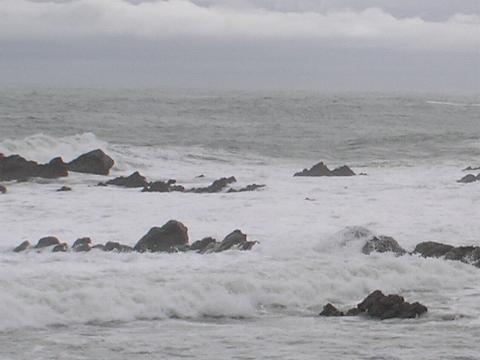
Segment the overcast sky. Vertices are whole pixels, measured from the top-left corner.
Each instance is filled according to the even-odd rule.
[[[124,0],[88,0],[54,1],[0,0],[0,82],[8,86],[24,85],[94,87],[236,88],[315,89],[323,91],[355,90],[432,91],[480,91],[480,0],[181,0],[160,1]]]

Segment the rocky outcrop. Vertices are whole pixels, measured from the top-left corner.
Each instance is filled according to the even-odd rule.
[[[35,177],[47,178],[50,179],[68,176],[68,170],[66,165],[60,157],[52,159],[49,163],[43,164],[39,164],[34,161],[30,161],[18,155],[13,155],[6,157],[0,154],[0,180],[8,181],[15,180],[24,180]]]
[[[189,249],[193,251],[203,252],[210,244],[215,244],[217,240],[211,237],[207,237],[200,240],[196,241],[191,245]]]
[[[44,237],[38,240],[38,241],[34,248],[36,249],[43,248],[55,245],[59,245],[60,243],[60,242],[57,237],[49,236],[48,237]]]
[[[417,244],[413,252],[415,254],[419,254],[424,257],[434,257],[438,258],[443,256],[454,248],[452,245],[442,244],[443,243],[434,242],[428,241],[430,242],[424,242]]]
[[[154,227],[138,241],[134,248],[135,251],[144,252],[167,252],[172,251],[172,248],[188,244],[188,230],[186,226],[175,220],[170,220],[161,227]]]
[[[112,185],[129,188],[143,188],[147,186],[149,184],[145,177],[142,175],[137,171],[126,177],[125,176],[121,176],[108,181],[104,183],[100,183],[99,186],[106,185]]]
[[[224,177],[214,181],[212,184],[206,187],[195,188],[188,190],[188,192],[201,193],[217,193],[222,191],[229,185],[236,182],[237,181],[235,177],[232,176],[227,178]]]
[[[340,311],[330,303],[324,306],[323,311],[318,315],[323,316],[353,316],[362,314],[383,320],[393,318],[416,318],[428,311],[427,307],[417,302],[413,303],[407,303],[401,295],[384,295],[379,289],[370,294],[360,303],[355,307],[345,312]]]
[[[470,174],[466,175],[456,182],[463,183],[472,183],[478,181],[480,181],[480,174],[479,174],[475,176],[474,174]]]
[[[100,149],[97,149],[81,155],[67,164],[69,170],[76,172],[93,174],[102,175],[108,175],[110,170],[114,164],[114,160]]]
[[[14,248],[13,252],[21,252],[26,250],[31,247],[31,245],[29,241],[25,241],[21,243],[21,244]]]
[[[417,245],[414,251],[414,254],[419,254],[424,257],[445,258],[443,259],[450,260],[459,261],[476,266],[476,267],[480,267],[480,246],[461,246],[455,247],[451,245],[434,242],[424,242]]]
[[[163,181],[159,181],[148,183],[142,190],[142,192],[158,192],[162,193],[169,192],[184,192],[185,188],[184,187],[180,185],[176,185],[176,180],[171,179],[165,182]]]
[[[0,194],[5,194],[7,192],[7,188],[4,186],[0,184]]]
[[[67,186],[63,186],[55,191],[60,192],[65,192],[72,191],[72,188],[71,188]]]
[[[92,241],[91,238],[87,237],[83,237],[76,240],[75,241],[72,246],[73,250],[74,249],[81,246],[90,245],[90,246],[92,245]]]
[[[294,176],[309,176],[313,177],[328,176],[352,176],[357,175],[349,167],[345,165],[334,169],[335,170],[330,170],[322,161],[309,169],[304,169],[300,172],[295,173]]]
[[[234,189],[232,188],[227,191],[229,193],[245,192],[254,191],[265,187],[267,185],[250,184],[240,189]]]
[[[387,236],[376,236],[366,241],[366,242],[362,249],[362,252],[367,255],[371,254],[373,252],[384,253],[388,252],[392,252],[398,256],[404,255],[406,252],[398,243],[394,238]]]
[[[66,243],[62,243],[62,244],[57,245],[53,247],[52,252],[67,252],[68,248],[68,245]]]
[[[211,242],[202,250],[199,252],[204,254],[207,253],[221,252],[232,249],[241,250],[249,250],[259,242],[253,241],[248,241],[246,234],[242,233],[242,231],[237,229],[232,232],[225,237],[221,242]]]

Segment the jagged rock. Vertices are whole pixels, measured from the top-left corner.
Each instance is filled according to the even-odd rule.
[[[322,316],[332,317],[333,316],[337,317],[340,316],[344,316],[344,313],[340,311],[334,306],[330,303],[327,303],[324,307],[322,311],[319,315]]]
[[[459,180],[456,182],[463,183],[472,183],[480,180],[480,175],[479,173],[476,177],[474,174],[469,174],[463,177]]]
[[[424,242],[417,244],[415,248],[413,253],[419,254],[424,257],[442,257],[454,248],[453,246],[446,244],[439,243],[435,242]]]
[[[97,184],[101,186],[104,185],[112,185],[130,188],[138,188],[143,187],[141,188],[148,186],[148,183],[145,177],[141,175],[138,171],[137,171],[126,177],[125,176],[121,176],[108,181],[104,183]]]
[[[25,180],[32,177],[55,178],[68,176],[68,171],[66,165],[61,158],[58,157],[53,159],[47,164],[39,164],[34,161],[29,161],[18,155],[13,155],[6,157],[2,155],[0,158],[0,180],[8,181],[13,180]]]
[[[69,170],[76,172],[86,173],[102,175],[108,175],[110,170],[114,164],[114,160],[106,154],[100,149],[97,149],[81,155],[67,164]]]
[[[76,240],[75,241],[72,246],[73,250],[74,249],[80,246],[87,245],[91,245],[92,243],[92,242],[91,238],[87,237],[83,237]]]
[[[200,240],[196,241],[190,246],[190,250],[194,251],[198,251],[200,252],[204,250],[205,250],[205,248],[211,244],[215,244],[217,240],[211,237],[207,237]]]
[[[133,250],[133,248],[129,246],[121,244],[117,242],[113,242],[109,241],[104,245],[103,250],[106,251],[128,252],[132,252]]]
[[[324,306],[323,311],[319,314],[322,316],[354,316],[364,313],[368,316],[381,319],[381,320],[393,318],[415,318],[423,314],[428,311],[427,307],[417,302],[411,304],[405,301],[403,297],[398,295],[384,295],[379,289],[370,294],[360,303],[356,307],[349,310],[345,313],[339,310],[330,303]]]
[[[466,168],[462,170],[465,171],[475,171],[480,170],[480,165],[479,167],[475,167],[469,166]]]
[[[7,192],[7,188],[4,186],[0,184],[0,194],[5,194]]]
[[[13,250],[15,252],[20,252],[24,251],[29,248],[31,247],[31,245],[29,241],[24,241]]]
[[[256,189],[264,188],[266,185],[251,184],[239,189],[234,189],[232,188],[228,190],[228,193],[244,192],[253,191],[258,190]]]
[[[73,247],[73,251],[78,252],[87,252],[91,250],[92,248],[90,244],[88,243],[83,243],[85,244],[81,244],[75,247]]]
[[[362,252],[367,255],[373,252],[385,253],[386,252],[394,252],[397,256],[404,255],[406,252],[398,243],[396,240],[391,237],[387,236],[376,236],[371,239],[367,240],[367,241],[362,249]]]
[[[223,241],[218,244],[218,247],[216,247],[215,252],[219,252],[227,250],[235,246],[247,241],[247,236],[239,230],[235,230],[226,236]]]
[[[304,169],[300,172],[295,173],[294,176],[311,176],[315,177],[320,176],[354,176],[355,174],[349,167],[345,165],[334,169],[335,170],[330,170],[322,161],[309,169]]]
[[[162,181],[158,181],[149,183],[142,189],[142,192],[184,192],[185,190],[184,186],[179,185],[175,185],[176,181],[171,179],[166,182]]]
[[[236,182],[236,178],[232,176],[228,178],[223,178],[216,180],[210,185],[206,187],[196,188],[189,190],[189,192],[200,193],[215,193],[220,192],[224,189],[230,184]]]
[[[60,240],[59,242],[58,238],[51,236],[47,237],[44,237],[38,240],[37,244],[35,246],[36,249],[41,248],[42,248],[54,245],[58,245],[60,244]]]
[[[180,222],[174,220],[170,220],[161,227],[154,227],[150,229],[148,233],[141,238],[134,247],[135,251],[143,252],[147,251],[152,252],[168,252],[172,247],[184,245],[188,244],[188,228]]]
[[[63,186],[55,191],[60,192],[64,192],[71,191],[73,190],[69,187],[67,186]]]
[[[66,243],[62,243],[62,244],[57,245],[53,247],[52,252],[66,252],[68,248],[68,245]]]

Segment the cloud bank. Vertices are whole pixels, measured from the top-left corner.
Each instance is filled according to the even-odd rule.
[[[339,45],[372,46],[395,48],[477,52],[480,47],[480,16],[476,14],[454,14],[444,21],[428,21],[418,17],[397,18],[379,8],[370,8],[361,10],[285,11],[264,8],[229,6],[218,2],[204,5],[186,0],[154,1],[133,3],[125,0],[81,0],[62,2],[35,2],[24,0],[0,0],[0,41],[73,39],[95,37],[139,37],[151,40],[169,39],[178,37],[218,39],[288,40],[310,40]]]

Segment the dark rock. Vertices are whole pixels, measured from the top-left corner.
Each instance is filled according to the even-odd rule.
[[[15,252],[20,252],[24,251],[29,248],[31,247],[31,245],[29,241],[24,241],[13,250]]]
[[[480,174],[476,176],[472,174],[469,174],[463,177],[459,180],[456,182],[463,183],[472,183],[480,180]]]
[[[445,244],[434,242],[423,242],[418,244],[417,244],[415,248],[413,253],[419,254],[424,257],[442,257],[454,248],[453,246]]]
[[[356,175],[348,166],[344,165],[331,171],[329,176],[352,176]]]
[[[226,236],[223,241],[219,243],[217,247],[215,248],[215,252],[219,252],[227,250],[232,248],[233,246],[241,244],[247,241],[247,236],[239,230],[235,230]]]
[[[106,154],[100,149],[97,149],[81,155],[67,164],[69,170],[76,172],[86,173],[102,175],[108,175],[110,170],[114,164],[114,160]]]
[[[322,161],[309,169],[305,169],[300,172],[295,173],[294,176],[311,176],[315,177],[320,176],[353,176],[356,174],[347,166],[343,166],[333,169],[335,170],[330,170]]]
[[[234,189],[232,188],[228,190],[228,193],[243,192],[254,191],[261,188],[264,188],[266,185],[251,184],[239,189]]]
[[[7,192],[7,188],[4,186],[0,184],[0,194],[5,194]]]
[[[44,237],[39,240],[35,246],[36,249],[60,244],[60,242],[58,239],[58,238],[51,236],[47,237]]]
[[[331,172],[329,168],[322,162],[320,162],[312,167],[311,169],[304,169],[300,172],[295,173],[294,176],[329,176]]]
[[[232,176],[228,178],[223,178],[216,180],[210,185],[206,187],[198,188],[194,188],[190,190],[189,191],[189,192],[200,193],[216,193],[220,192],[224,189],[230,184],[236,182],[236,178]]]
[[[133,248],[129,246],[121,244],[117,242],[111,242],[109,241],[104,245],[103,250],[106,251],[128,252],[132,252],[133,250]]]
[[[148,186],[148,183],[145,177],[141,175],[138,171],[137,171],[126,177],[122,176],[121,176],[106,182],[105,185],[112,185],[130,188],[138,188],[143,187],[141,188]]]
[[[364,312],[368,315],[373,317],[382,319],[397,318],[414,318],[428,311],[427,308],[418,302],[411,304],[405,301],[403,297],[398,295],[384,295],[380,290],[376,290],[366,297],[357,307],[360,311]]]
[[[104,251],[105,247],[105,245],[101,244],[97,244],[93,246],[92,245],[91,249],[98,249]]]
[[[203,178],[206,176],[202,174],[199,175],[195,177],[198,178]]]
[[[55,191],[60,192],[64,192],[71,191],[73,190],[69,187],[67,186],[63,186]]]
[[[62,244],[57,245],[53,247],[52,252],[66,252],[68,248],[68,245],[66,243],[62,243]]]
[[[85,244],[81,244],[73,248],[73,251],[78,252],[89,252],[92,248],[90,244],[88,243],[83,243]]]
[[[147,184],[142,190],[142,192],[162,192],[160,193],[167,192],[181,192],[186,191],[184,187],[180,185],[173,185],[177,182],[174,180],[169,180],[168,182],[158,181]]]
[[[33,177],[54,178],[63,177],[68,175],[68,173],[66,165],[61,158],[55,158],[46,164],[39,164],[34,161],[29,161],[18,155],[13,155],[6,157],[4,156],[0,157],[0,180],[10,181],[11,180],[25,180]]]
[[[480,170],[480,165],[479,167],[475,167],[469,166],[466,168],[462,170],[465,171],[475,171]]]
[[[200,240],[196,241],[190,246],[190,250],[195,251],[203,251],[208,245],[216,243],[216,239],[215,239],[211,237],[207,237]]]
[[[339,310],[334,306],[330,303],[327,303],[323,308],[322,312],[318,315],[322,316],[333,317],[344,316],[345,314]]]
[[[141,238],[134,247],[135,251],[143,252],[147,251],[152,252],[168,252],[172,247],[184,245],[188,244],[188,228],[180,222],[174,220],[170,220],[161,227],[154,227],[150,229],[148,233]]]
[[[373,252],[385,253],[386,252],[394,252],[397,256],[404,255],[406,252],[398,243],[396,240],[391,237],[387,236],[377,236],[379,237],[374,237],[366,242],[362,250],[364,254],[368,255]]]
[[[91,245],[92,243],[92,242],[91,238],[87,237],[83,237],[85,238],[80,238],[76,240],[75,241],[72,246],[75,250],[76,247],[87,245]]]

